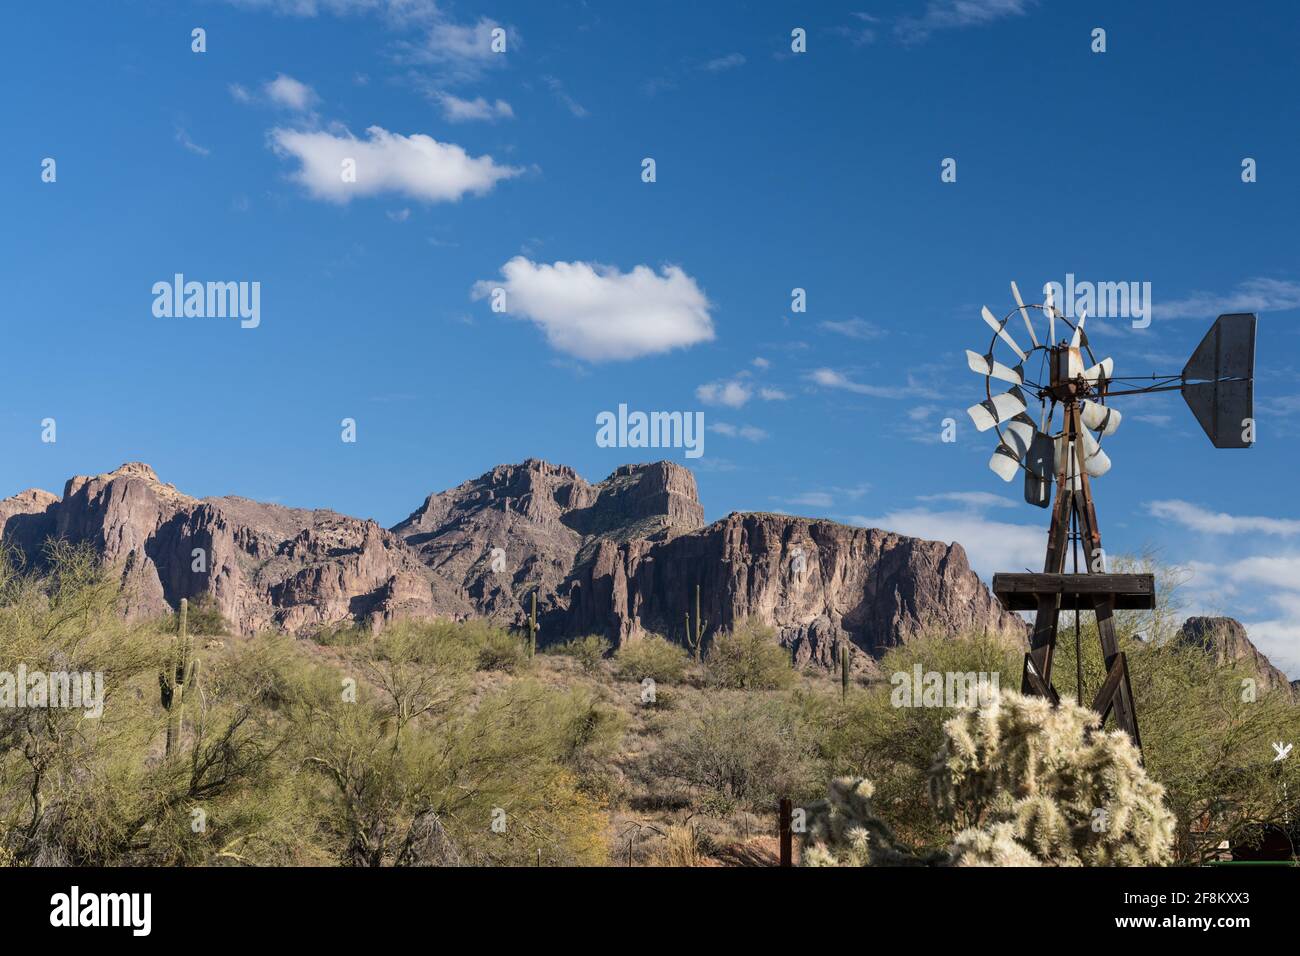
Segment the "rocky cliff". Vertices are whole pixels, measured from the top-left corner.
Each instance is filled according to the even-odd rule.
[[[713,630],[752,615],[775,626],[798,660],[830,665],[845,641],[875,656],[929,627],[944,632],[989,631],[1019,641],[1025,630],[1020,619],[1003,611],[969,567],[962,547],[821,521],[775,514],[735,514],[705,527],[692,473],[670,462],[623,466],[600,483],[588,483],[572,469],[532,459],[517,465],[504,465],[448,491],[433,494],[393,530],[329,511],[293,509],[234,497],[193,498],[162,482],[149,466],[133,462],[103,475],[70,479],[61,498],[33,489],[0,502],[0,537],[38,563],[42,542],[51,535],[91,543],[132,584],[130,614],[162,614],[185,598],[211,597],[224,616],[247,634],[267,627],[300,632],[350,619],[376,625],[400,616],[463,618],[480,614],[510,625],[522,621],[530,594],[537,592],[545,641],[595,632],[623,642],[653,631],[681,640],[685,612],[699,584],[704,615]]]
[[[399,538],[376,524],[326,511],[305,511],[231,497],[195,499],[162,482],[148,465],[130,462],[107,474],[70,478],[61,499],[40,491],[28,491],[0,503],[0,540],[21,550],[28,563],[40,564],[44,539],[51,536],[91,544],[106,561],[119,567],[129,586],[127,612],[133,616],[161,615],[175,607],[181,598],[211,597],[224,617],[246,633],[269,628],[295,631],[350,619],[374,623],[402,614],[471,614],[471,606],[434,575]]]
[[[1235,619],[1227,617],[1190,617],[1183,623],[1178,636],[1180,641],[1205,649],[1219,665],[1234,664],[1258,676],[1258,688],[1262,693],[1279,687],[1291,697],[1296,697],[1296,689],[1284,673],[1273,665],[1250,641],[1244,626]]]

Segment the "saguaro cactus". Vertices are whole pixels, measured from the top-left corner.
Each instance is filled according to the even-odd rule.
[[[689,610],[685,613],[686,644],[691,650],[693,658],[698,662],[701,656],[702,638],[708,624],[701,618],[700,603],[700,587],[697,583],[695,587],[695,627],[692,631],[691,618]]]
[[[165,749],[166,756],[171,757],[178,745],[182,726],[185,689],[193,686],[197,677],[198,661],[192,657],[192,643],[188,634],[188,599],[180,599],[178,628],[173,657],[167,668],[159,672],[160,695],[162,705],[168,714]]]
[[[841,670],[842,700],[846,701],[849,684],[849,655],[847,646],[842,645],[840,655]]]
[[[531,594],[530,610],[527,627],[528,653],[530,658],[536,655],[536,643],[537,625],[536,621],[537,599],[536,589]]]

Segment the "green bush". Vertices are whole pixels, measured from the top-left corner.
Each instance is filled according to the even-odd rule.
[[[669,717],[662,744],[649,763],[652,774],[658,778],[676,781],[697,795],[704,810],[727,815],[739,807],[769,811],[780,797],[806,798],[817,792],[825,778],[817,757],[816,728],[804,721],[799,708],[786,698],[720,692],[689,709],[683,708]]]
[[[221,614],[212,595],[204,594],[188,602],[187,617],[187,628],[190,635],[209,636],[226,636],[232,633],[231,625]],[[179,611],[169,616],[167,629],[168,633],[177,633],[179,629]]]
[[[658,635],[647,634],[639,638],[628,641],[619,647],[614,657],[617,678],[639,682],[648,678],[658,683],[674,683],[682,680],[688,665],[688,658],[683,648]]]
[[[611,648],[610,642],[598,635],[587,635],[545,648],[543,653],[572,657],[578,662],[584,671],[590,673],[595,671]]]
[[[719,632],[709,648],[706,660],[709,682],[717,687],[753,690],[773,690],[787,688],[794,683],[796,676],[791,667],[789,653],[777,643],[775,630],[752,618],[737,623],[730,631]]]

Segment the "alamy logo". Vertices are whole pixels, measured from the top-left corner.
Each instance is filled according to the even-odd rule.
[[[98,719],[103,713],[103,672],[27,671],[25,665],[20,664],[16,673],[0,670],[0,708],[35,708],[82,709],[88,719]]]
[[[69,893],[56,893],[51,898],[50,925],[56,927],[130,927],[136,937],[148,936],[151,931],[151,893],[81,893],[78,886],[74,885]]]
[[[998,672],[924,672],[918,662],[911,673],[903,671],[895,672],[891,677],[892,690],[890,700],[894,708],[911,707],[941,707],[986,706],[994,700],[998,692],[1000,676]]]
[[[241,328],[256,328],[260,323],[260,281],[201,282],[185,280],[183,274],[177,273],[172,282],[160,281],[153,284],[152,293],[155,297],[152,309],[154,317],[239,318]]]
[[[685,448],[685,458],[698,458],[703,455],[704,441],[704,412],[628,412],[627,404],[619,404],[617,413],[602,410],[596,417],[597,430],[596,441],[599,448]]]
[[[1065,283],[1047,282],[1043,288],[1044,297],[1049,296],[1059,312],[1071,318],[1086,312],[1087,316],[1095,318],[1132,318],[1132,328],[1147,328],[1151,322],[1151,281],[1106,282],[1076,281],[1074,273],[1066,273]]]

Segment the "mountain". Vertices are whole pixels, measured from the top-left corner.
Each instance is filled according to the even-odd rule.
[[[569,467],[531,459],[516,465],[503,465],[448,491],[431,494],[409,517],[391,529],[326,510],[294,509],[233,496],[196,499],[165,483],[144,463],[128,463],[107,474],[70,478],[61,498],[33,489],[0,501],[0,539],[39,564],[43,541],[52,536],[90,544],[132,584],[128,614],[162,615],[186,598],[210,596],[221,613],[245,634],[271,628],[298,633],[349,620],[379,626],[400,616],[459,618],[482,615],[507,625],[520,624],[536,591],[544,641],[598,632],[619,643],[653,631],[681,641],[685,614],[699,585],[703,616],[713,630],[754,614],[777,628],[797,659],[831,665],[845,641],[875,656],[927,628],[949,632],[981,630],[1020,640],[1025,632],[1021,619],[1004,611],[970,568],[962,547],[831,522],[766,513],[734,513],[706,527],[692,472],[671,462],[622,466],[602,482],[590,484]]]
[[[1181,642],[1203,648],[1219,665],[1236,664],[1258,676],[1258,689],[1262,693],[1279,687],[1294,699],[1298,688],[1257,649],[1249,639],[1245,627],[1235,619],[1227,617],[1189,617],[1181,626],[1178,638]]]

